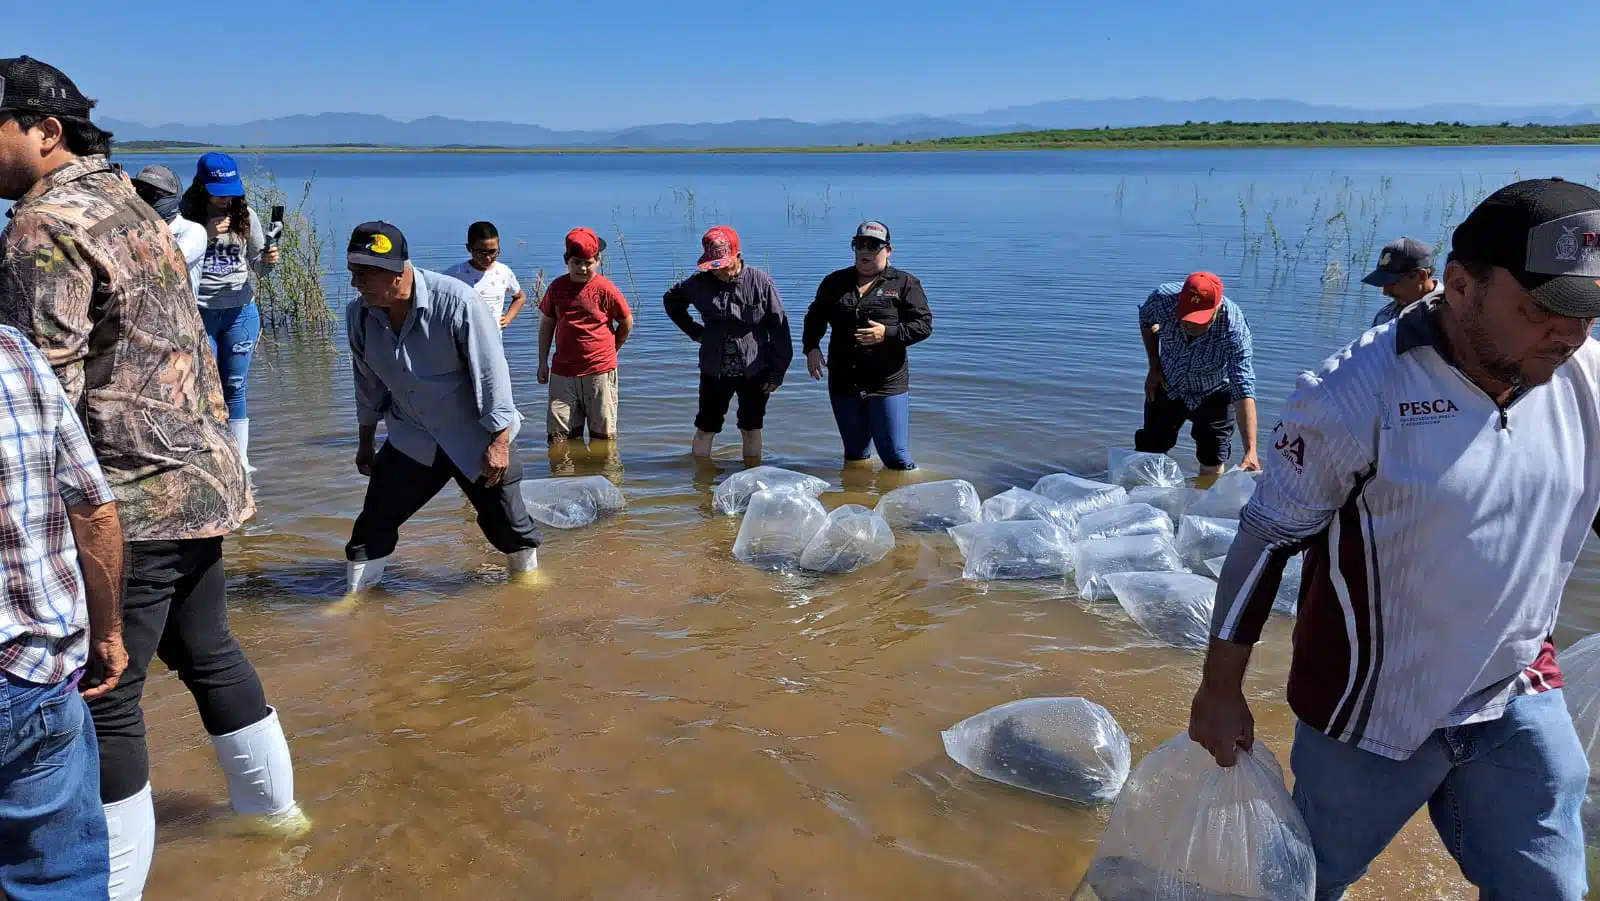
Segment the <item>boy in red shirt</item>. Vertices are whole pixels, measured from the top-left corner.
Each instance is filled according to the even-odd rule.
[[[632,331],[633,319],[629,305],[618,287],[598,271],[605,242],[590,228],[575,228],[566,235],[564,257],[568,273],[552,281],[540,304],[538,382],[550,385],[546,435],[551,443],[582,437],[586,423],[590,439],[614,440],[617,432],[618,408],[617,353]],[[549,362],[552,339],[556,348],[553,361]]]

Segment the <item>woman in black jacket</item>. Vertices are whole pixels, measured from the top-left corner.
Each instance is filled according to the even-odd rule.
[[[879,221],[862,222],[851,241],[856,265],[832,273],[823,280],[804,319],[803,344],[811,377],[819,381],[827,368],[830,399],[848,462],[868,459],[874,445],[886,469],[915,470],[909,446],[909,369],[906,348],[932,335],[932,317],[920,280],[889,265],[892,247],[888,228]],[[832,332],[826,363],[819,345],[831,326]]]

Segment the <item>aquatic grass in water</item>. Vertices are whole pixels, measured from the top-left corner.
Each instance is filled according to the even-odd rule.
[[[297,202],[292,205],[272,173],[263,171],[258,166],[257,175],[249,181],[249,202],[263,224],[269,227],[272,206],[285,206],[283,229],[278,241],[280,262],[256,283],[256,298],[263,327],[268,330],[288,329],[326,339],[332,335],[336,325],[324,287],[323,238],[309,206],[314,179],[306,179]]]

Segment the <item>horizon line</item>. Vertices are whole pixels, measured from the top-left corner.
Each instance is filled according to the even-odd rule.
[[[658,121],[616,126],[561,127],[506,119],[466,119],[439,113],[429,113],[411,118],[401,118],[394,115],[353,110],[330,110],[273,114],[234,122],[185,122],[173,120],[155,123],[108,114],[104,117],[147,128],[174,126],[193,127],[234,127],[303,117],[352,116],[382,119],[402,125],[410,125],[432,119],[481,125],[506,125],[562,132],[613,132],[644,128],[670,126],[698,127],[758,122],[787,122],[806,125],[894,124],[894,120],[913,119],[953,120],[1001,114],[1055,104],[1085,104],[1130,103],[1150,101],[1172,104],[1231,103],[1287,103],[1310,107],[1338,109],[1365,114],[1412,111],[1444,106],[1498,111],[1555,109],[1600,111],[1600,100],[1581,102],[1486,103],[1467,100],[1442,100],[1398,106],[1378,106],[1301,100],[1287,97],[1226,97],[1210,96],[1188,99],[1178,99],[1149,95],[1091,98],[1066,98],[1025,103],[974,111],[945,113],[910,112],[890,114],[877,118],[801,119],[790,116],[766,116],[720,120],[676,121]],[[1033,123],[1018,121],[1014,125],[1028,125]]]

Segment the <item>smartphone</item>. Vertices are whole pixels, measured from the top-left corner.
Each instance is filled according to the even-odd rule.
[[[271,208],[270,217],[270,223],[266,231],[266,247],[275,249],[282,234],[285,211],[285,207],[281,205],[275,205]]]

